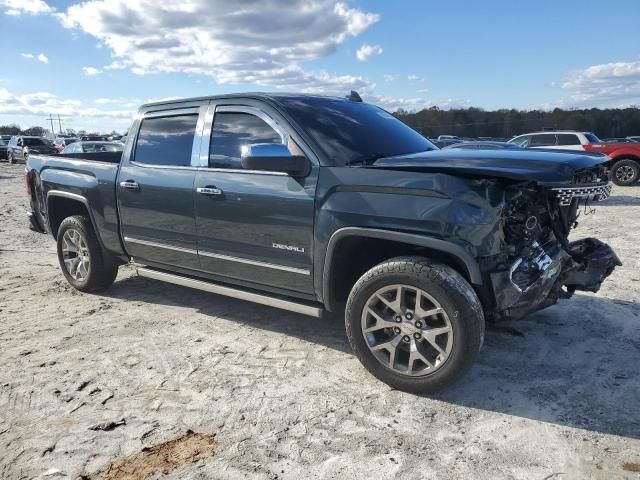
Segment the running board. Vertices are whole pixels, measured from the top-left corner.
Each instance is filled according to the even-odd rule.
[[[140,276],[213,293],[285,310],[315,317],[321,317],[324,309],[307,304],[292,301],[228,287],[205,281],[198,280],[183,276],[164,272],[146,267],[137,267],[137,274]]]

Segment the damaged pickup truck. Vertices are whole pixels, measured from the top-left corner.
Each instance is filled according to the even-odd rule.
[[[140,276],[314,316],[330,311],[344,313],[347,337],[356,355],[373,375],[395,388],[412,392],[432,392],[453,383],[469,369],[482,346],[485,322],[526,315],[582,290],[594,292],[620,262],[610,247],[596,239],[568,240],[582,204],[606,199],[611,189],[604,166],[607,156],[530,150],[438,150],[426,139],[383,110],[361,101],[356,93],[347,98],[275,94],[244,94],[171,101],[141,106],[121,157],[117,154],[30,155],[26,168],[26,186],[31,199],[31,227],[55,237],[61,270],[70,284],[85,293],[106,288],[115,280],[119,265],[132,262]]]

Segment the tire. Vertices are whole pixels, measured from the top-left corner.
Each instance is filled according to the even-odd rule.
[[[85,292],[91,292],[108,288],[114,281],[118,272],[118,266],[105,255],[98,241],[90,220],[86,216],[75,215],[63,220],[57,232],[57,250],[60,266],[67,281],[76,289]]]
[[[7,155],[7,159],[9,164],[13,164],[15,163],[15,159],[12,152],[8,152]]]
[[[640,177],[640,164],[634,160],[630,159],[623,159],[616,162],[612,167],[610,175],[613,183],[619,186],[629,186],[635,184]]]
[[[471,368],[483,344],[485,324],[482,306],[476,294],[464,278],[449,266],[432,262],[423,257],[397,257],[384,262],[367,271],[355,284],[348,298],[345,314],[346,333],[352,349],[365,368],[378,379],[396,389],[417,394],[429,393],[444,389],[460,379]],[[400,307],[398,291],[405,297],[404,304]],[[421,298],[420,307],[416,309],[416,298]],[[394,342],[396,347],[384,348]],[[401,318],[397,313],[405,313]]]

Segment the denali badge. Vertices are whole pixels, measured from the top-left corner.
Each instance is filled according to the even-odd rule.
[[[294,251],[298,253],[304,253],[305,249],[302,247],[287,245],[276,243],[272,243],[272,247],[276,249],[280,249],[290,251]]]

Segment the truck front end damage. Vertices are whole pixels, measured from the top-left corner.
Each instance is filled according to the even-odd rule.
[[[569,185],[511,185],[507,190],[501,218],[502,244],[502,253],[483,259],[484,270],[489,275],[495,299],[494,318],[517,318],[555,303],[559,298],[570,298],[577,290],[597,292],[603,282],[621,263],[614,251],[606,244],[594,238],[587,238],[571,242],[567,241],[569,232],[577,226],[578,216],[593,213],[592,203],[606,199],[611,191],[611,186],[606,180],[602,168],[596,167],[587,172],[580,172],[574,178],[574,183]]]

